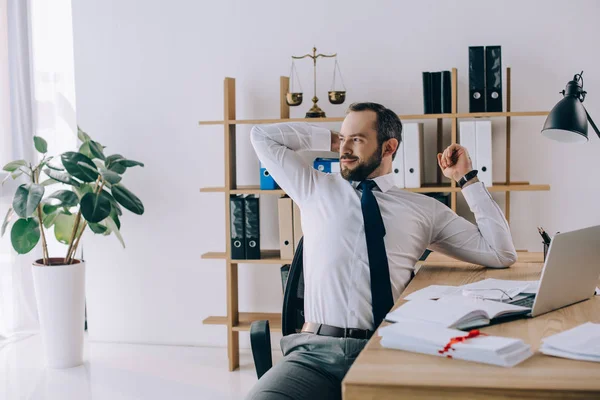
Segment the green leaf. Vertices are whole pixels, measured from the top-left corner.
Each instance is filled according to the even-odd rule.
[[[14,214],[14,211],[11,206],[8,210],[1,227],[0,237],[3,237],[5,233],[6,229],[12,218]]]
[[[14,161],[10,162],[3,167],[3,170],[9,172],[13,172],[20,168],[20,167],[24,167],[28,165],[27,161],[23,160],[16,160],[18,161]]]
[[[75,191],[79,198],[79,199],[83,198],[84,195],[88,193],[93,193],[94,189],[92,185],[88,183],[82,183],[79,188],[74,188]]]
[[[88,222],[88,225],[92,231],[96,234],[105,234],[108,230],[108,228],[106,226],[102,225],[99,223],[92,223]]]
[[[107,181],[109,184],[113,185],[118,183],[123,179],[120,175],[113,171],[108,170],[104,169],[106,170],[100,170],[100,174],[102,175],[103,179]]]
[[[62,207],[73,207],[79,205],[79,199],[76,193],[72,191],[68,190],[61,190],[54,193],[47,198],[49,199],[56,199],[60,201]]]
[[[108,218],[103,222],[105,222],[108,228],[114,232],[116,236],[121,243],[124,249],[126,247],[123,239],[120,232],[119,228],[113,220],[112,218]]]
[[[34,140],[34,144],[37,151],[43,154],[47,153],[47,144],[46,140],[41,137],[37,136],[34,136],[33,138]]]
[[[29,183],[31,184],[24,184],[18,187],[13,200],[13,207],[17,215],[22,218],[28,218],[33,214],[38,205],[39,205],[44,194],[45,189],[42,185]]]
[[[144,167],[144,164],[140,162],[132,160],[128,160],[124,159],[123,160],[119,160],[114,163],[116,163],[128,168],[136,166],[139,166]]]
[[[61,243],[68,245],[70,244],[71,238],[72,233],[75,222],[76,216],[72,214],[70,215],[59,213],[55,220],[54,227],[54,231],[56,239]],[[80,223],[81,227],[83,225]]]
[[[109,216],[111,211],[111,203],[109,199],[102,193],[98,194],[92,193],[86,193],[81,200],[81,211],[83,216],[88,222],[97,223],[103,220]]]
[[[103,146],[99,143],[92,140],[90,140],[88,145],[92,155],[93,155],[93,158],[102,159],[100,160],[105,160],[105,157],[103,153]]]
[[[18,179],[24,172],[20,170],[18,170],[9,174],[3,179],[2,184],[2,185],[10,178],[12,178],[14,180]]]
[[[91,159],[93,158],[93,156],[89,145],[89,141],[85,141],[87,142],[82,143],[78,151],[80,153]]]
[[[90,136],[85,132],[78,126],[78,138],[83,142],[85,142],[91,140]]]
[[[57,218],[60,214],[59,212],[55,212],[44,216],[43,219],[43,224],[46,229],[50,229],[55,222]]]
[[[17,252],[19,254],[25,254],[32,250],[36,246],[39,241],[41,234],[38,222],[33,218],[24,219],[20,218],[13,226],[11,232],[11,240],[13,247]]]
[[[113,198],[125,208],[134,213],[140,215],[144,214],[144,207],[140,199],[136,196],[124,186],[121,184],[116,184],[118,185],[113,185],[111,189]]]
[[[49,178],[51,179],[47,179],[40,183],[42,186],[46,187],[60,182],[56,180]]]
[[[113,204],[113,208],[111,210],[110,216],[109,216],[115,223],[118,229],[120,230],[121,226],[120,219],[119,221],[118,213],[116,207],[115,208]]]
[[[81,183],[77,181],[67,172],[62,172],[46,168],[44,171],[45,174],[51,178],[56,181],[78,187],[82,184]]]
[[[106,168],[110,170],[119,174],[123,174],[126,170],[126,166],[122,165],[117,162],[125,159],[121,154],[116,154],[106,157],[105,164],[106,162]]]
[[[91,159],[80,153],[76,152],[66,152],[61,155],[61,158],[63,165],[69,174],[78,179],[84,182],[94,182],[98,177],[98,172],[94,164]]]
[[[64,171],[64,167],[63,167],[61,162],[60,159],[56,158],[51,159],[53,160],[48,160],[47,165],[48,168],[58,171]]]
[[[50,204],[47,203],[43,205],[42,210],[43,214],[48,215],[54,213],[60,208],[61,208],[61,205],[58,205]]]

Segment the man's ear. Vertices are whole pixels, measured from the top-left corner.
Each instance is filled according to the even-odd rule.
[[[391,138],[384,142],[383,148],[383,152],[382,156],[388,156],[386,155],[392,156],[397,149],[399,145],[399,141],[395,138]]]

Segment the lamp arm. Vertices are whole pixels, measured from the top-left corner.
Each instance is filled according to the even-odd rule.
[[[584,106],[584,108],[588,120],[592,126],[594,130],[600,139],[600,131],[591,118],[589,114],[585,108]]]

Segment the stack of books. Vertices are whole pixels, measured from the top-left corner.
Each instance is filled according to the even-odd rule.
[[[422,321],[404,321],[402,322],[386,326],[380,329],[381,343],[383,347],[437,356],[483,363],[506,367],[512,367],[532,356],[531,347],[519,339],[488,336],[476,330],[465,332],[453,329],[445,328],[439,325]]]

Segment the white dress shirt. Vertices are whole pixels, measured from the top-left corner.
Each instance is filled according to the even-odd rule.
[[[328,129],[303,123],[282,123],[252,127],[251,140],[259,159],[278,184],[300,207],[304,240],[303,269],[305,285],[305,321],[347,328],[373,329],[369,264],[361,203],[361,192],[356,189],[359,182],[349,182],[338,173],[329,174],[313,169],[297,152],[305,150],[331,151],[331,133]],[[463,194],[476,218],[477,226],[471,223],[434,198],[404,190],[395,186],[393,173],[374,178],[379,189],[373,188],[386,229],[385,244],[388,259],[393,297],[396,301],[412,277],[416,263],[427,248],[465,261],[492,267],[507,267],[516,261],[516,254],[508,224],[501,210],[491,197],[483,183],[477,182],[463,189]]]

